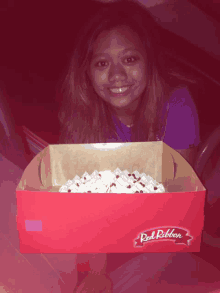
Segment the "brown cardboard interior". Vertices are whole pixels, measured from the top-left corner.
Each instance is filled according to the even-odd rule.
[[[25,170],[18,186],[17,190],[42,191],[58,192],[61,185],[65,184],[69,179],[73,179],[75,175],[82,176],[85,171],[90,174],[95,170],[100,171],[109,170],[113,171],[117,168],[131,172],[136,170],[152,177],[157,181],[163,183],[167,192],[181,192],[206,190],[192,168],[180,154],[161,141],[155,142],[124,143],[114,149],[110,148],[114,143],[105,144],[107,147],[102,149],[94,147],[101,144],[83,144],[51,145],[47,147],[32,160]]]

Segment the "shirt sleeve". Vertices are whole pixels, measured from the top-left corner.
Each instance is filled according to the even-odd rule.
[[[182,88],[175,91],[172,95],[170,99],[170,103],[167,120],[166,130],[164,140],[165,143],[174,149],[187,149],[194,146],[199,146],[200,141],[199,119],[197,110],[193,100],[187,88]]]

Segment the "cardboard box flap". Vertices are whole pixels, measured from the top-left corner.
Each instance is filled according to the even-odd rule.
[[[26,168],[18,185],[17,190],[39,191],[43,190],[44,191],[50,191],[52,179],[51,180],[50,159],[50,153],[49,146],[44,149],[44,150],[37,154],[34,158]]]
[[[169,152],[172,158],[173,162],[173,173],[174,177],[173,180],[167,180],[165,179],[167,186],[167,191],[170,192],[183,192],[198,191],[202,191],[206,190],[202,184],[200,180],[191,166],[179,153],[164,143],[163,144],[163,169],[162,173],[166,178],[166,156],[165,154]]]
[[[189,191],[204,190],[204,188],[191,167],[177,152],[161,141],[153,142],[124,143],[120,144],[116,143],[96,144],[79,144],[51,145],[47,147],[32,160],[25,170],[17,190],[40,190],[55,192],[59,192],[59,187],[67,182],[67,180],[72,179],[77,175],[82,176],[86,170],[90,175],[94,170],[100,171],[109,170],[113,171],[117,168],[131,172],[137,170],[141,173],[145,173],[149,175],[159,182],[163,183],[169,192]],[[177,167],[181,164],[181,168]]]

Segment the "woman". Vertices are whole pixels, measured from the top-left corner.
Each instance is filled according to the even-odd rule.
[[[60,143],[91,143],[117,141],[148,141],[161,140],[180,152],[185,158],[190,160],[195,151],[193,146],[197,147],[200,141],[199,134],[198,116],[193,102],[189,92],[186,93],[187,87],[192,81],[173,70],[173,65],[168,63],[167,57],[163,53],[158,45],[160,36],[158,27],[150,14],[142,5],[132,1],[117,1],[113,3],[102,4],[102,10],[97,11],[79,32],[75,43],[75,47],[68,70],[61,88],[62,102],[59,118],[62,127],[61,132]],[[110,53],[99,60],[93,60],[95,43],[100,44],[106,39],[105,46],[101,48],[96,47],[97,52],[104,49],[109,45],[105,35],[107,31],[126,24],[125,30],[121,29],[120,35],[122,39],[127,26],[131,28],[131,32],[126,35],[126,39],[129,38],[128,42],[123,44],[124,48],[118,43],[122,50],[132,44],[134,49],[140,49],[142,52],[130,51],[125,52],[120,57]],[[119,105],[123,98],[116,98],[118,105],[113,103],[113,95],[108,93],[109,88],[120,87],[126,85],[133,86],[128,96],[139,95],[139,100],[130,100],[123,104]],[[126,61],[121,59],[132,58],[135,54],[141,58],[138,62],[133,59]],[[173,114],[181,109],[181,116],[177,121],[178,115]],[[106,62],[95,66],[94,61]],[[123,125],[133,125],[130,129]],[[187,124],[181,119],[188,120]],[[97,77],[92,80],[91,75]],[[112,49],[114,52],[114,46],[112,42]],[[138,76],[134,77],[136,71]],[[175,120],[175,129],[173,126]]]
[[[129,141],[138,142],[162,140],[181,154],[189,163],[193,165],[197,147],[200,143],[199,132],[199,125],[197,111],[188,89],[188,84],[195,82],[174,70],[173,65],[169,64],[160,47],[160,29],[144,6],[134,1],[120,0],[112,3],[102,4],[95,14],[88,20],[78,33],[72,57],[60,91],[62,103],[59,118],[61,125],[61,134],[59,143],[63,144],[82,143],[124,142]],[[91,271],[84,286],[88,288],[88,292],[92,292],[92,286],[98,292],[105,288],[110,288],[110,280],[105,276],[106,262],[106,254],[90,255],[90,263]],[[165,259],[169,258],[168,253]]]

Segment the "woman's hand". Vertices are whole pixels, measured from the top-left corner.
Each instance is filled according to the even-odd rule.
[[[109,276],[108,276],[105,274],[94,274],[90,272],[89,272],[88,276],[85,278],[79,286],[74,292],[75,293],[85,293],[89,292],[100,293],[110,293],[114,292],[112,290],[113,285],[112,281]]]

